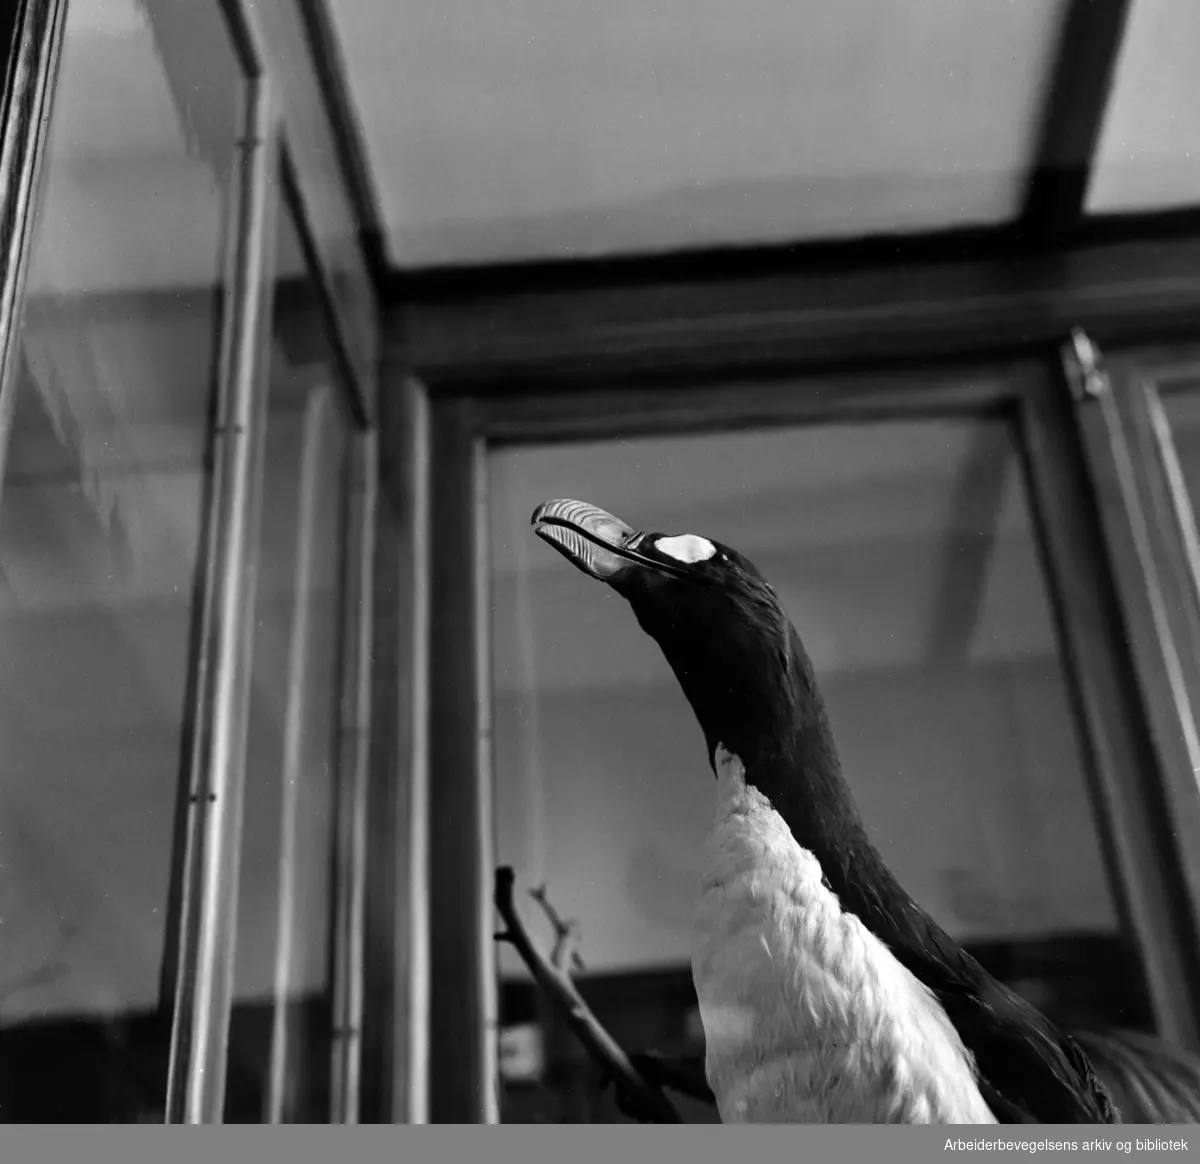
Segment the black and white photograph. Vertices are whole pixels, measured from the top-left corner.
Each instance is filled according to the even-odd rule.
[[[1200,4],[1181,0],[10,0],[0,13],[5,58],[0,107],[0,1125],[627,1125],[809,1125],[770,1142],[793,1158],[895,1159],[888,1140],[819,1139],[814,1125],[938,1125],[923,1154],[1178,1156],[1200,1124]],[[684,1129],[602,1150],[657,1155]],[[522,1162],[547,1149],[492,1132]]]

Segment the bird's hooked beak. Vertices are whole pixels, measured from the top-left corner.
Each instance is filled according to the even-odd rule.
[[[570,499],[558,499],[543,503],[533,512],[532,523],[536,534],[551,545],[583,572],[597,579],[612,584],[630,569],[648,569],[667,574],[684,574],[683,569],[659,555],[647,553],[643,544],[648,535],[634,529],[616,517],[590,504]]]

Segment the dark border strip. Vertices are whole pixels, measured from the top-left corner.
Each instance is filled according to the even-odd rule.
[[[906,234],[878,234],[853,238],[825,239],[770,246],[730,246],[636,255],[437,266],[410,270],[393,267],[383,285],[386,303],[453,301],[504,294],[632,288],[653,284],[732,283],[749,279],[820,273],[839,274],[875,267],[899,268],[1012,260],[1018,248],[1051,260],[1069,257],[1077,248],[1137,242],[1155,243],[1200,237],[1200,205],[1167,210],[1082,216],[1069,235],[1034,248],[1022,240],[1020,221],[1007,225],[957,228]]]
[[[988,259],[841,264],[776,275],[520,292],[512,290],[410,300],[392,307],[384,340],[389,354],[423,377],[436,394],[464,388],[500,393],[553,381],[564,391],[588,381],[667,383],[677,381],[828,369],[1012,356],[1053,351],[1073,326],[1084,326],[1103,343],[1151,342],[1196,335],[1200,313],[1200,234],[1172,240],[1075,246],[1049,256],[1011,251]]]
[[[262,77],[265,71],[263,59],[254,30],[246,19],[244,6],[236,0],[217,0],[218,11],[224,22],[234,51],[247,78],[254,80]],[[165,18],[169,20],[172,14],[165,14]]]
[[[392,301],[456,299],[481,295],[638,286],[649,284],[741,279],[806,271],[814,267],[848,269],[866,264],[948,262],[1010,255],[1017,240],[1011,225],[957,228],[907,234],[877,234],[855,238],[819,239],[779,245],[734,245],[642,254],[436,266],[414,269],[392,268],[385,286],[385,299]]]
[[[333,285],[331,275],[316,240],[311,217],[305,202],[285,126],[279,178],[283,192],[283,204],[295,227],[305,265],[304,281],[313,285],[340,379],[338,389],[358,428],[370,428],[374,422],[374,413],[368,387],[358,373],[351,349],[343,313],[338,310],[338,297]]]
[[[24,291],[41,180],[42,160],[48,135],[65,26],[65,0],[27,0],[13,12],[13,26],[0,109],[0,475],[2,479],[8,430],[17,380],[19,328],[24,308]]]
[[[1064,22],[1055,68],[1046,95],[1046,104],[1029,189],[1016,228],[1023,244],[1040,248],[1071,236],[1082,219],[1089,179],[1127,22],[1129,0],[1072,0]]]
[[[365,137],[348,80],[348,70],[335,24],[328,10],[327,0],[296,0],[314,64],[317,83],[332,126],[340,166],[344,174],[352,208],[358,222],[358,233],[364,259],[377,294],[386,286],[390,269],[381,202],[371,169]]]

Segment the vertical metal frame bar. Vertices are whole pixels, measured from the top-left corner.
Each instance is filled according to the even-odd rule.
[[[364,967],[367,945],[366,881],[368,876],[368,849],[374,842],[367,825],[370,759],[371,641],[374,632],[373,579],[376,454],[375,413],[372,386],[361,382],[358,363],[349,353],[344,314],[338,309],[336,284],[323,263],[284,128],[282,135],[280,178],[283,202],[297,231],[307,277],[316,289],[333,356],[334,388],[339,397],[339,414],[351,428],[344,549],[348,556],[343,575],[346,607],[343,617],[337,787],[337,836],[333,858],[334,898],[331,961],[334,993],[331,1122],[358,1122],[361,1099],[362,1026],[366,994]],[[273,1060],[272,1071],[283,1071],[282,1060]],[[283,1110],[274,1099],[269,1109],[279,1115]],[[282,1095],[278,1081],[273,1094]]]
[[[330,959],[334,1000],[332,1043],[330,1119],[334,1123],[357,1122],[360,1101],[365,947],[365,884],[367,860],[367,789],[370,734],[370,644],[373,624],[371,562],[374,553],[375,435],[371,429],[354,427],[370,419],[362,410],[363,387],[345,383],[352,369],[335,346],[335,382],[322,391],[321,402],[337,411],[337,423],[348,425],[345,522],[344,611],[341,647],[336,789],[336,830],[332,867],[334,876]],[[293,908],[287,904],[299,855],[294,843],[296,803],[284,803],[281,824],[281,895],[269,1083],[265,1116],[272,1124],[286,1119],[288,1079],[288,1034],[285,1004],[292,978],[291,951]],[[328,324],[332,318],[326,283],[310,236],[304,206],[289,166],[286,144],[280,139],[280,210],[291,215],[301,239],[307,274],[321,293],[321,305]],[[299,696],[308,675],[306,619],[293,627],[293,656],[289,666],[289,719],[286,733],[294,769],[301,723]],[[312,565],[303,549],[309,540],[314,464],[306,454],[303,475],[306,505],[302,505],[301,548],[296,577],[303,580]],[[319,418],[310,407],[306,422],[306,450],[319,435]],[[341,399],[335,404],[329,392],[336,392]]]
[[[474,537],[474,558],[471,564],[474,581],[474,625],[478,628],[475,641],[474,687],[477,712],[475,766],[480,813],[475,825],[475,839],[481,867],[476,871],[478,900],[474,920],[481,944],[480,973],[482,984],[482,1080],[481,1111],[483,1124],[500,1123],[499,1029],[499,990],[497,949],[495,941],[494,878],[496,843],[496,820],[494,796],[491,563],[489,505],[488,444],[481,434],[471,442],[473,496],[470,503]]]
[[[359,1123],[365,986],[368,799],[371,715],[371,648],[373,621],[373,576],[377,466],[377,439],[374,431],[355,435],[348,450],[343,611],[343,674],[341,700],[336,863],[336,907],[334,933],[334,1038],[332,1052],[332,1123],[353,1124]]]
[[[417,522],[406,501],[405,474],[413,472],[405,426],[393,422],[392,411],[405,400],[402,379],[380,398],[381,414],[386,418],[376,443],[377,491],[373,537],[376,546],[371,572],[373,634],[369,646],[373,729],[369,742],[367,835],[363,980],[365,994],[370,1000],[370,1019],[361,1032],[362,1077],[359,1092],[359,1120],[370,1123],[408,1123],[408,953],[407,928],[413,880],[406,867],[410,853],[405,824],[410,796],[413,683],[416,661],[410,645],[413,629],[407,617],[413,577],[411,546]]]
[[[1152,503],[1159,512],[1159,533],[1179,594],[1173,636],[1180,647],[1182,682],[1186,688],[1188,721],[1183,731],[1191,750],[1189,772],[1181,772],[1173,790],[1174,807],[1183,837],[1200,837],[1200,725],[1196,722],[1200,711],[1200,529],[1158,383],[1148,378],[1138,380],[1140,391],[1133,403],[1136,415],[1144,416],[1147,430],[1145,441],[1153,446],[1155,456],[1148,458],[1146,469],[1151,478]],[[1191,907],[1200,929],[1200,844],[1185,849],[1184,857],[1191,891]]]
[[[24,312],[24,294],[34,222],[40,193],[43,158],[50,129],[68,0],[21,0],[16,11],[10,58],[7,62],[0,121],[0,484],[3,480],[16,384],[20,330]]]
[[[375,644],[381,666],[378,692],[386,699],[373,742],[375,795],[380,808],[378,830],[392,842],[377,844],[373,886],[378,897],[376,931],[386,933],[385,918],[391,927],[386,957],[391,959],[392,1020],[381,1060],[390,1066],[390,1090],[383,1100],[389,1121],[424,1125],[431,1120],[433,997],[433,937],[431,931],[431,710],[434,702],[432,655],[433,585],[433,411],[425,385],[404,373],[380,404],[389,414],[384,431],[392,437],[386,461],[380,448],[381,481],[388,501],[379,507],[377,610],[388,636]],[[394,720],[395,732],[384,733],[381,726]]]
[[[1150,381],[1141,384],[1148,422],[1156,447],[1173,516],[1175,533],[1179,536],[1184,561],[1186,565],[1188,587],[1194,598],[1193,606],[1200,612],[1200,540],[1194,508],[1188,490],[1169,421],[1158,386]]]
[[[223,1114],[229,1025],[233,988],[247,717],[257,575],[257,537],[266,391],[262,371],[269,331],[278,136],[270,90],[262,77],[250,79],[233,273],[225,319],[225,346],[213,438],[213,465],[208,501],[210,517],[205,552],[206,574],[202,599],[195,742],[189,771],[177,960],[166,1114],[167,1122],[220,1123]]]
[[[1018,225],[1018,235],[1028,242],[1045,247],[1069,238],[1082,219],[1096,151],[1122,47],[1130,0],[1112,0],[1098,5],[1088,0],[1067,0],[1054,69],[1047,86],[1034,163]]]
[[[367,849],[370,843],[367,822],[371,714],[370,644],[373,632],[373,582],[376,440],[367,386],[358,382],[355,363],[346,356],[344,331],[334,305],[332,288],[313,236],[286,140],[282,150],[281,183],[284,203],[298,233],[307,277],[316,288],[334,359],[334,390],[338,396],[336,423],[348,425],[347,472],[345,476],[343,602],[338,733],[337,828],[333,860],[334,886],[331,964],[334,998],[330,1120],[335,1123],[358,1123],[360,1104],[363,1014],[365,995]],[[271,1123],[282,1117],[282,1080],[273,1092]],[[284,1070],[283,1060],[272,1059],[272,1072]]]
[[[1200,833],[1200,594],[1197,573],[1200,554],[1191,503],[1157,384],[1158,373],[1135,356],[1115,359],[1104,375],[1104,396],[1110,445],[1123,450],[1124,509],[1116,514],[1124,526],[1113,535],[1136,538],[1138,570],[1127,570],[1126,585],[1135,608],[1149,612],[1142,637],[1141,670],[1148,698],[1158,717],[1165,778],[1163,791],[1175,841],[1184,875],[1185,907],[1200,936],[1200,847],[1194,840]],[[1200,1010],[1200,970],[1194,990]]]
[[[365,427],[373,425],[375,418],[374,400],[358,372],[359,364],[352,353],[344,315],[338,308],[337,289],[323,261],[314,230],[306,209],[296,168],[285,128],[281,179],[287,204],[291,209],[308,276],[318,294],[328,331],[328,337],[347,407],[357,424]]]
[[[337,137],[336,117],[321,86],[320,44],[309,35],[311,28],[301,0],[278,0],[269,4],[249,0],[221,0],[239,10],[242,23],[253,32],[267,72],[277,81],[285,110],[290,172],[311,210],[312,239],[321,256],[320,270],[335,317],[333,339],[341,357],[349,362],[347,381],[367,424],[377,405],[374,389],[378,356],[377,288],[372,286],[361,244],[361,223],[357,220]]]
[[[1133,374],[1126,379],[1125,408],[1132,439],[1137,445],[1146,486],[1147,521],[1154,540],[1168,592],[1166,612],[1171,624],[1171,637],[1178,654],[1179,683],[1186,692],[1187,718],[1182,730],[1192,752],[1191,779],[1184,784],[1188,792],[1200,794],[1200,722],[1196,719],[1200,711],[1200,546],[1193,508],[1164,404],[1154,378]],[[1192,797],[1195,822],[1200,826],[1200,795]],[[1195,874],[1200,888],[1200,865]]]
[[[428,1099],[432,1122],[496,1123],[499,1119],[496,962],[491,888],[494,859],[494,823],[492,811],[489,579],[486,532],[486,445],[468,401],[447,401],[434,408],[432,471],[438,487],[433,497],[432,582],[439,595],[432,608],[430,653],[439,663],[431,674],[429,765],[438,775],[429,788],[429,886],[437,888],[429,920],[432,963],[429,1077],[434,1083]]]
[[[279,887],[269,1080],[266,1123],[279,1124],[286,1120],[289,1083],[289,1002],[292,998],[295,973],[294,931],[297,902],[296,892],[301,804],[306,782],[303,752],[307,710],[305,698],[310,674],[311,587],[321,446],[331,405],[330,389],[323,384],[311,390],[305,403],[301,449],[296,558],[293,567],[294,598],[289,640],[281,786],[279,871]]]
[[[1113,563],[1104,543],[1104,512],[1123,502],[1126,467],[1122,448],[1113,449],[1112,474],[1101,491],[1092,490],[1096,443],[1106,425],[1095,401],[1079,414],[1060,385],[1047,375],[1028,385],[1020,415],[1023,452],[1071,694],[1080,720],[1093,800],[1122,923],[1137,943],[1155,1020],[1164,1037],[1190,1043],[1197,1032],[1194,944],[1168,822],[1160,798],[1160,758],[1153,749],[1152,726],[1131,668],[1125,630],[1128,623],[1111,565],[1135,552],[1135,546],[1113,546]]]

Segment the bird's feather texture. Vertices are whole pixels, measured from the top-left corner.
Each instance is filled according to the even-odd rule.
[[[979,1092],[972,1057],[935,998],[854,915],[845,912],[824,880],[817,858],[797,844],[788,827],[763,794],[746,782],[740,760],[718,749],[718,808],[707,842],[693,953],[693,972],[707,1044],[707,1073],[723,1122],[860,1123],[987,1123],[996,1121]]]

